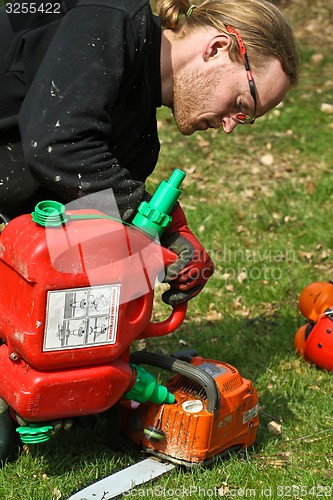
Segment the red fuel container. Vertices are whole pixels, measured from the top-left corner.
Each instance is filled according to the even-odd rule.
[[[2,233],[0,243],[0,335],[6,342],[10,353],[14,353],[36,368],[49,370],[107,362],[117,358],[144,330],[151,318],[155,277],[163,270],[165,249],[140,231],[115,220],[105,219],[86,219],[69,221],[65,226],[46,229],[34,223],[29,215],[25,215],[10,222]]]
[[[0,240],[0,336],[5,341],[0,350],[0,368],[5,377],[0,386],[0,395],[19,415],[36,420],[79,414],[95,413],[112,406],[127,389],[131,381],[131,370],[128,364],[129,347],[134,340],[140,337],[167,334],[178,326],[184,317],[185,310],[180,315],[176,308],[168,320],[157,325],[150,323],[156,277],[175,256],[141,231],[120,221],[108,218],[96,210],[69,211],[69,220],[59,227],[43,227],[35,223],[29,214],[13,219],[3,230]],[[57,401],[57,410],[50,414],[47,401]]]

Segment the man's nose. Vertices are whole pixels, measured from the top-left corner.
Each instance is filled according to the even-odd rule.
[[[230,116],[226,117],[222,120],[222,126],[225,133],[228,134],[232,133],[234,129],[238,124],[237,120],[236,120]]]

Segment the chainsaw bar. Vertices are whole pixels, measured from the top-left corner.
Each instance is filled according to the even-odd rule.
[[[171,463],[164,463],[155,458],[147,458],[115,473],[87,487],[71,496],[68,500],[108,500],[116,497],[130,490],[155,478],[160,476],[176,467],[176,465]]]

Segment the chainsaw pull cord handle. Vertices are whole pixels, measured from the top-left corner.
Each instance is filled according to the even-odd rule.
[[[207,396],[207,404],[206,408],[207,412],[214,414],[220,409],[220,394],[215,381],[213,377],[199,367],[190,364],[190,363],[164,355],[145,351],[138,351],[130,355],[130,362],[134,364],[144,364],[168,370],[188,378],[198,383],[204,390]]]

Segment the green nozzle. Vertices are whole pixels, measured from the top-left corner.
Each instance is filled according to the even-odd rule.
[[[19,433],[21,439],[24,444],[35,444],[45,442],[49,440],[51,436],[51,432],[54,427],[47,425],[41,426],[38,424],[30,424],[29,426],[25,426],[19,427],[15,430]]]
[[[32,220],[36,223],[44,227],[46,226],[53,227],[61,226],[67,219],[65,212],[65,206],[59,202],[48,200],[39,202],[35,207],[35,211],[32,214]]]
[[[162,181],[150,201],[144,201],[139,205],[138,212],[131,223],[153,236],[160,236],[166,227],[170,224],[172,217],[169,215],[181,192],[179,188],[186,175],[182,170],[175,169],[168,181]]]
[[[143,368],[141,366],[131,365],[132,369],[136,374],[136,379],[134,385],[124,396],[126,399],[130,399],[140,403],[148,401],[158,404],[164,404],[162,403],[172,404],[175,402],[175,398],[173,394],[169,392],[166,387],[158,383],[152,375]]]

